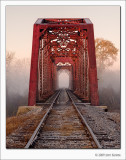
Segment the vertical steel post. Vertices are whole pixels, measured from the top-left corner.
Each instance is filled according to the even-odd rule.
[[[35,105],[36,103],[37,86],[38,82],[38,76],[37,78],[38,70],[38,62],[39,46],[39,25],[35,24],[34,23],[33,36],[32,51],[31,64],[30,77],[29,90],[28,105],[31,106]]]
[[[88,24],[88,46],[89,62],[89,76],[90,92],[91,104],[96,106],[99,105],[98,89],[97,76],[96,60],[95,51],[94,37],[93,24]]]

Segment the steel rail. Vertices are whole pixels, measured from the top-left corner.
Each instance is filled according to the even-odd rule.
[[[45,121],[53,106],[55,102],[59,96],[60,95],[60,91],[59,91],[51,104],[48,110],[44,116],[41,120],[39,124],[35,130],[27,144],[26,143],[25,149],[28,149],[32,143],[33,143],[37,136],[41,127],[44,123],[44,121]]]
[[[85,119],[82,115],[75,103],[72,98],[68,90],[66,90],[68,95],[71,100],[74,107],[78,113],[80,118],[81,118],[82,122],[87,128],[96,145],[100,150],[102,147],[96,137],[92,130],[89,126]]]

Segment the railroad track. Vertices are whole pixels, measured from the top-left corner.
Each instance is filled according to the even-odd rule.
[[[68,91],[64,90],[60,90],[56,95],[48,110],[44,116],[25,147],[25,148],[48,149],[67,149],[71,148],[71,149],[92,148],[101,148],[101,147],[97,139],[80,112],[77,107],[72,97],[72,93],[68,90]]]

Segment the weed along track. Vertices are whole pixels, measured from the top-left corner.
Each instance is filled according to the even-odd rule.
[[[70,96],[71,93],[70,93],[65,90],[61,90],[60,93],[57,94],[52,106],[52,107],[45,117],[47,117],[43,121],[38,127],[29,141],[25,148],[47,149],[75,149],[94,148],[100,148],[100,146],[95,136],[92,136],[93,133],[90,132],[92,132],[86,125],[76,109],[74,105],[74,103]]]

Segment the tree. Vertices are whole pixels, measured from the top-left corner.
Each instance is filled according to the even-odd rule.
[[[8,52],[7,50],[6,55],[6,69],[8,73],[10,66],[14,59],[15,53],[13,52]]]
[[[18,106],[23,105],[27,105],[28,94],[29,80],[30,62],[30,60],[28,59],[22,59],[16,58],[14,53],[9,51],[6,54],[6,108],[7,116],[11,116],[17,112]]]
[[[120,90],[117,88],[121,88],[118,86],[120,86],[119,81],[115,81],[116,77],[114,73],[115,73],[115,71],[111,71],[107,70],[109,67],[113,65],[113,64],[116,60],[118,52],[118,50],[111,41],[105,40],[101,38],[99,38],[95,39],[95,41],[96,56],[97,66],[98,76],[99,82],[98,80],[99,88],[99,97],[100,105],[107,105],[109,110],[119,110],[120,108]]]
[[[102,73],[102,71],[110,66],[114,65],[112,64],[116,61],[117,53],[118,55],[118,50],[111,41],[105,40],[101,38],[97,38],[96,40],[95,38],[95,45],[96,55],[97,67],[99,72]]]

